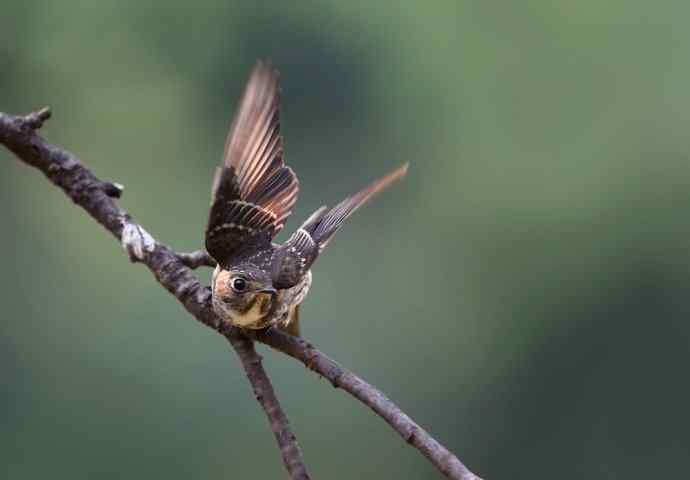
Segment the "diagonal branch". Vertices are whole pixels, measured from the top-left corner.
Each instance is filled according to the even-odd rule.
[[[0,142],[26,163],[40,170],[75,202],[122,242],[132,261],[143,263],[151,270],[158,282],[178,299],[189,313],[202,323],[216,330],[227,338],[239,356],[254,390],[255,395],[265,411],[280,448],[285,466],[293,479],[309,479],[299,447],[251,340],[237,328],[221,322],[212,309],[209,289],[202,286],[189,269],[213,264],[205,253],[178,254],[157,241],[116,204],[113,198],[118,198],[124,189],[120,185],[100,180],[73,155],[46,142],[35,131],[51,115],[47,108],[22,117],[0,113]],[[327,379],[337,388],[342,388],[382,417],[408,443],[418,450],[449,479],[480,480],[455,456],[417,424],[381,392],[316,349],[302,338],[294,337],[276,329],[264,331],[249,333],[253,339],[266,344],[298,360]]]

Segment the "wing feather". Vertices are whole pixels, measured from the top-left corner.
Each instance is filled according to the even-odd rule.
[[[234,258],[252,249],[256,250],[268,247],[272,239],[283,227],[297,199],[299,188],[298,179],[292,170],[283,163],[283,143],[280,131],[280,89],[278,72],[267,63],[259,61],[251,72],[244,94],[226,140],[222,166],[217,171],[212,190],[212,204],[206,231],[206,244],[209,254],[222,264],[228,264]]]
[[[229,168],[234,168],[237,173],[239,190],[241,198],[254,201],[259,205],[269,209],[277,215],[276,234],[282,227],[282,223],[288,216],[297,199],[299,187],[297,178],[293,171],[285,166],[283,160],[283,142],[280,130],[280,96],[279,73],[267,63],[259,61],[250,76],[238,113],[227,138],[224,156],[224,165]],[[256,192],[265,192],[277,183],[281,186],[270,191],[271,195],[278,196],[276,200]]]

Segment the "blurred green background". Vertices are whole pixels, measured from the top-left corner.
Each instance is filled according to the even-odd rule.
[[[271,58],[283,75],[286,160],[299,174],[303,191],[288,231],[323,202],[333,203],[403,161],[412,162],[408,179],[355,215],[314,267],[315,283],[303,309],[303,332],[317,346],[379,387],[484,478],[673,478],[688,475],[690,388],[685,374],[689,356],[690,272],[690,94],[690,3],[665,1],[392,2],[31,1],[8,0],[0,8],[0,110],[19,114],[49,104],[55,113],[42,135],[80,156],[99,175],[127,186],[121,203],[160,240],[182,251],[201,247],[213,167],[219,162],[227,128],[251,66],[257,58]],[[141,266],[131,265],[113,239],[39,174],[0,149],[1,279],[0,368],[0,477],[9,479],[232,478],[282,478],[286,477],[266,421],[227,342],[192,320]],[[293,361],[260,346],[276,388],[302,446],[314,478],[439,478],[438,473],[370,411]]]

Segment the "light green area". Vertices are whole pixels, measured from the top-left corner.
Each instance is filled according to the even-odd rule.
[[[212,171],[220,158],[225,133],[249,69],[257,58],[270,57],[283,73],[286,159],[300,175],[302,195],[289,230],[323,202],[332,204],[398,164],[412,162],[408,179],[354,216],[315,265],[313,289],[303,309],[303,331],[316,345],[379,387],[485,478],[682,478],[687,476],[690,337],[690,140],[690,3],[666,1],[388,2],[46,1],[9,0],[0,7],[0,111],[25,112],[49,104],[55,115],[42,132],[49,140],[78,154],[99,176],[125,184],[124,206],[159,239],[181,251],[201,247]],[[9,479],[286,478],[269,428],[227,343],[195,323],[141,266],[131,265],[114,241],[41,176],[0,151],[1,270],[0,277],[0,477]],[[439,478],[434,469],[365,408],[286,357],[260,348],[315,478]]]

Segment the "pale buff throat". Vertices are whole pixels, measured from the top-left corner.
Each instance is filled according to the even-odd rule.
[[[265,327],[267,322],[267,315],[269,314],[271,306],[271,294],[257,293],[254,298],[250,303],[250,308],[244,312],[232,311],[231,318],[231,322],[243,328],[261,329]]]

